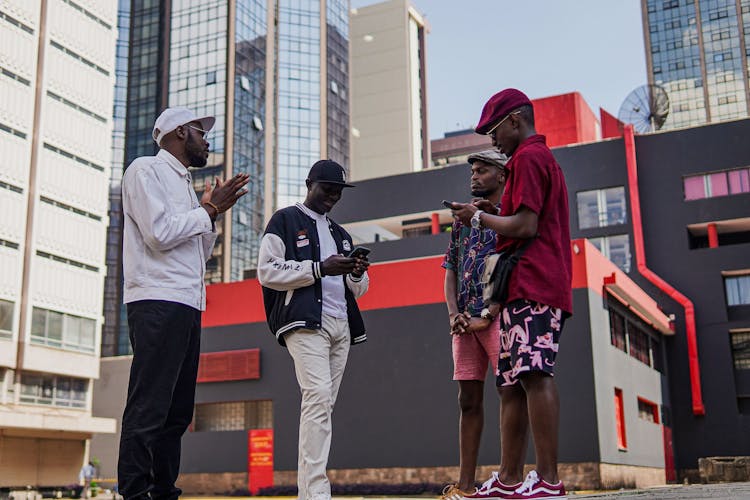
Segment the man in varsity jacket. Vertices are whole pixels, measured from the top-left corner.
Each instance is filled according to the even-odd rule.
[[[351,236],[326,215],[340,199],[344,187],[355,187],[346,183],[345,168],[331,160],[320,160],[313,165],[306,181],[308,192],[304,202],[277,211],[268,223],[259,252],[258,278],[263,288],[263,295],[268,325],[280,344],[286,346],[294,362],[296,375],[302,395],[298,455],[298,494],[300,500],[330,500],[331,496],[326,470],[331,440],[331,416],[347,360],[350,345],[366,341],[365,328],[356,300],[368,290],[369,279],[366,271],[369,265],[366,257],[346,257],[353,248]]]

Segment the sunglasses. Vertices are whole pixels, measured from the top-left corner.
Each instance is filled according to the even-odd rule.
[[[493,134],[496,129],[509,117],[512,115],[516,115],[522,113],[520,112],[522,111],[518,110],[508,114],[501,120],[488,131],[485,135],[489,136]]]

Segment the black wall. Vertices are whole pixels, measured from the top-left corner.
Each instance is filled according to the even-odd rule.
[[[458,424],[457,383],[452,381],[451,339],[448,333],[446,308],[442,303],[420,306],[369,311],[364,313],[368,331],[368,342],[352,347],[334,415],[334,432],[329,468],[341,468],[444,466],[458,464]],[[198,384],[196,403],[241,400],[273,399],[276,470],[296,470],[297,442],[300,397],[291,360],[285,348],[279,346],[264,324],[255,324],[204,329],[201,351],[208,352],[259,347],[261,351],[261,379],[253,381]],[[562,401],[560,460],[568,462],[596,461],[599,457],[586,291],[577,289],[574,298],[578,314],[565,325],[557,372]],[[247,434],[242,432],[189,432],[183,440],[183,472],[238,472],[246,470]],[[479,457],[481,464],[499,464],[498,399],[494,386],[494,377],[489,376],[485,388],[485,426]],[[535,453],[530,449],[526,460],[533,464]]]

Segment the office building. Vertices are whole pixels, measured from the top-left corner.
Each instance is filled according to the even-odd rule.
[[[390,0],[351,10],[351,65],[352,155],[351,178],[357,180],[379,177],[419,170],[430,167],[430,146],[427,122],[426,38],[430,26],[410,0]]]
[[[159,2],[136,0],[130,2],[127,83],[127,103],[124,115],[124,156],[112,167],[121,171],[138,156],[155,154],[157,148],[151,137],[153,121],[168,106],[186,106],[200,115],[214,115],[217,122],[208,136],[211,149],[207,167],[192,172],[195,189],[201,193],[207,180],[243,172],[250,173],[249,193],[218,223],[219,237],[205,274],[208,282],[235,281],[253,273],[265,223],[276,209],[300,201],[306,193],[305,179],[310,166],[320,158],[332,158],[348,168],[350,152],[349,131],[349,30],[348,3],[344,0],[323,0],[302,3],[292,0],[212,0],[200,2],[181,0]],[[129,353],[126,322],[122,308],[121,261],[112,247],[108,279],[104,343],[106,356]],[[121,241],[121,211],[116,193],[111,204],[110,244]],[[113,174],[113,192],[121,174]],[[121,15],[123,31],[129,19]]]
[[[661,85],[670,97],[671,109],[663,128],[672,129],[747,117],[750,109],[750,93],[748,67],[749,50],[746,33],[750,33],[750,3],[746,0],[641,0],[647,67],[648,83]]]
[[[114,433],[116,420],[92,417],[92,382],[99,377],[101,301],[105,272],[105,246],[112,135],[112,110],[117,12],[115,1],[79,2],[71,0],[0,0],[0,148],[3,152],[0,168],[0,487],[67,485],[74,481],[85,460],[89,459],[89,441],[94,433]]]
[[[698,479],[698,461],[701,457],[746,455],[750,445],[750,274],[747,257],[750,234],[746,210],[750,203],[750,158],[745,139],[750,133],[750,119],[640,136],[625,131],[624,137],[552,149],[567,179],[573,243],[573,314],[564,329],[556,372],[561,397],[560,470],[567,487],[589,489],[630,487]],[[455,482],[458,461],[456,405],[441,264],[452,218],[439,201],[469,199],[469,166],[462,164],[358,182],[355,196],[343,196],[332,216],[354,234],[366,234],[356,242],[371,248],[370,291],[359,301],[368,330],[368,343],[352,348],[334,417],[334,436],[330,464],[333,484]],[[183,482],[196,492],[241,491],[253,482],[251,436],[262,429],[273,432],[273,467],[275,484],[294,486],[299,399],[291,359],[267,329],[257,279],[209,286],[194,424],[184,438]],[[485,430],[479,454],[480,478],[498,467],[497,398],[490,377],[485,383]],[[113,375],[101,389],[102,403],[115,416],[117,402],[105,397],[126,382],[125,371],[113,365],[106,370]],[[378,227],[395,236],[390,242],[358,230],[361,226]]]

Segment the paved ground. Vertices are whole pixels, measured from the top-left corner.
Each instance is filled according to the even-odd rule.
[[[677,499],[701,500],[706,499],[750,499],[750,483],[725,483],[723,484],[700,485],[672,486],[635,490],[611,492],[606,492],[591,494],[570,495],[571,498],[582,499],[614,499],[618,500]]]

